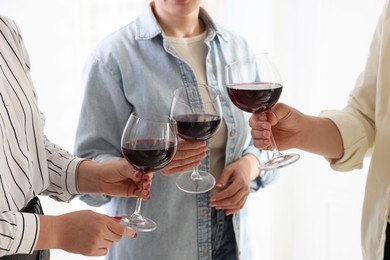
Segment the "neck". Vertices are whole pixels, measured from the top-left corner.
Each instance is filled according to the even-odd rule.
[[[187,14],[181,15],[180,16],[176,15],[172,15],[168,13],[161,11],[156,11],[156,8],[152,5],[155,15],[158,21],[164,32],[167,36],[181,38],[186,38],[195,36],[199,35],[204,32],[205,28],[205,24],[199,17],[199,8]]]

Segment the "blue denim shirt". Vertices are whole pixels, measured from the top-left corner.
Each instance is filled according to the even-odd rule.
[[[195,81],[195,75],[191,69],[178,55],[168,41],[149,6],[137,19],[109,36],[99,44],[86,63],[84,76],[85,96],[82,106],[75,146],[75,154],[100,161],[121,158],[121,134],[130,113],[136,110],[139,114],[148,113],[158,113],[168,115],[173,92],[176,88],[190,84]],[[156,172],[151,189],[151,200],[142,204],[142,214],[156,221],[158,226],[156,231],[148,233],[139,233],[136,239],[124,239],[112,248],[109,253],[109,259],[143,259],[184,260],[211,259],[211,222],[210,193],[195,195],[182,192],[175,185],[175,177],[168,177]],[[224,119],[228,130],[226,153],[226,166],[249,153],[253,154],[261,160],[261,156],[268,156],[268,152],[263,152],[251,145],[250,129],[248,123],[249,115],[236,108],[230,101],[224,83],[224,67],[229,63],[252,54],[245,40],[215,24],[202,8],[201,16],[208,28],[208,35],[205,40],[209,50],[206,61],[206,69],[208,84],[218,88],[220,92]],[[80,198],[90,205],[99,206],[107,203],[108,213],[112,215],[125,215],[133,212],[135,207],[135,199],[92,195],[85,195]],[[268,184],[275,179],[276,173],[271,171],[263,174],[250,185],[255,190]],[[235,214],[233,218],[236,238],[239,242],[239,214]],[[209,170],[209,157],[202,161],[203,170]]]

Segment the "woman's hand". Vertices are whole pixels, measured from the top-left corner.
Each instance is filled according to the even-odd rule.
[[[217,209],[221,209],[226,210],[226,215],[232,214],[242,209],[250,193],[250,183],[259,173],[259,163],[255,156],[251,155],[246,155],[246,156],[234,162],[228,166],[224,168],[220,177],[215,187],[220,190],[217,194],[214,194],[211,198],[211,206]]]
[[[253,113],[249,121],[249,124],[252,129],[251,133],[254,140],[254,146],[258,148],[267,149],[272,149],[270,140],[272,134],[273,135],[280,151],[296,147],[299,143],[303,125],[304,115],[295,109],[282,103],[277,103],[270,111]],[[272,133],[270,132],[272,127]]]
[[[202,159],[206,158],[206,152],[208,148],[205,141],[189,141],[179,138],[177,152],[173,160],[163,169],[161,171],[164,175],[169,176],[191,169],[196,166],[200,165]]]
[[[96,193],[114,196],[129,197],[140,197],[146,200],[150,199],[150,188],[152,181],[153,173],[143,174],[139,171],[137,171],[124,159],[98,163],[90,161],[84,161],[80,164],[78,174],[78,187],[80,192],[83,193],[96,194]]]
[[[39,215],[40,221],[40,228],[38,240],[35,250],[52,249],[62,249],[68,252],[90,256],[102,256],[107,254],[108,250],[116,242],[120,241],[124,236],[131,238],[136,237],[136,232],[119,223],[119,220],[111,217],[88,210],[82,210],[58,216],[53,216]]]

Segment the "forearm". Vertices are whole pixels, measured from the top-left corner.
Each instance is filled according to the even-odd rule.
[[[333,121],[327,118],[316,117],[312,116],[306,116],[305,122],[303,128],[304,129],[302,137],[301,147],[296,147],[309,152],[318,154],[331,159],[338,159],[342,157],[344,152],[343,141],[340,133],[337,127]]]

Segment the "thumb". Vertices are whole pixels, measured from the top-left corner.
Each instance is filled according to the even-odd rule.
[[[137,236],[137,235],[136,231],[130,228],[128,228],[121,223],[119,223],[122,220],[122,217],[120,216],[116,216],[111,218],[116,222],[114,223],[118,223],[120,224],[112,224],[110,227],[111,232],[115,233],[118,235],[122,236],[126,236],[130,238],[136,238]]]
[[[283,103],[277,103],[267,112],[267,116],[268,120],[271,124],[271,125],[275,125],[281,120],[288,116],[288,115],[290,112],[289,106]]]
[[[232,172],[229,168],[225,168],[222,172],[220,177],[217,182],[216,187],[220,189],[224,189],[225,188],[229,185],[230,181],[231,174]]]

